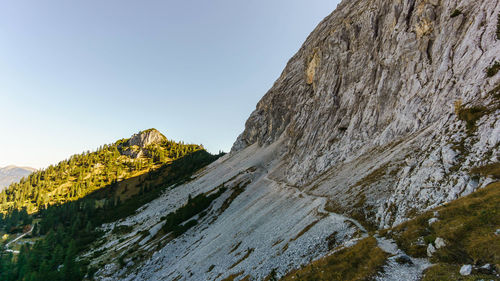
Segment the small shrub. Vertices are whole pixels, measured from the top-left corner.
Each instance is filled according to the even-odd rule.
[[[450,17],[453,18],[458,16],[463,13],[460,11],[462,10],[457,9],[456,9],[451,13]]]
[[[492,77],[497,74],[500,69],[500,63],[497,61],[495,61],[494,64],[486,69],[486,73],[487,77]]]
[[[424,239],[425,243],[427,244],[434,243],[434,242],[436,238],[437,237],[433,234],[431,234],[424,237]]]
[[[123,268],[126,264],[124,260],[125,257],[123,255],[119,257],[118,262],[120,266],[120,268]]]
[[[497,17],[497,27],[496,34],[497,40],[500,40],[500,12]]]
[[[462,101],[463,100],[459,99],[454,102],[454,111],[457,116],[459,115],[462,108]]]
[[[458,112],[458,118],[461,120],[466,122],[466,128],[469,130],[473,130],[475,127],[475,123],[486,113],[486,109],[484,107],[476,106],[465,108],[463,106],[459,106],[461,107],[455,110]]]

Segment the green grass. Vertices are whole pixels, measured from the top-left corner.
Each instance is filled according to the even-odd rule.
[[[285,281],[292,280],[302,280],[306,281],[311,280],[327,280],[331,281],[340,280],[344,281],[353,280],[365,280],[369,279],[375,275],[381,267],[385,264],[388,254],[378,248],[376,238],[369,237],[359,241],[355,246],[343,249],[329,256],[320,259],[311,263],[300,269],[291,272],[281,279]]]
[[[394,228],[389,236],[395,239],[400,248],[410,255],[417,257],[426,257],[426,249],[428,243],[434,242],[435,238],[440,237],[444,239],[447,245],[439,250],[432,256],[431,262],[438,265],[427,271],[424,280],[460,280],[455,278],[456,268],[463,264],[484,264],[488,263],[498,265],[500,264],[500,236],[494,234],[496,229],[500,228],[500,182],[496,182],[469,195],[423,214]],[[434,210],[438,212],[439,221],[429,226],[428,220],[433,217]],[[424,240],[426,245],[417,242]],[[453,271],[447,270],[454,267]]]

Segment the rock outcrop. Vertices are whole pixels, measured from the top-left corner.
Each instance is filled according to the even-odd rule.
[[[122,149],[122,153],[130,157],[135,158],[140,158],[147,153],[146,148],[151,145],[157,144],[161,144],[163,142],[167,140],[165,136],[156,129],[152,128],[152,129],[145,130],[133,135],[121,148]]]
[[[481,185],[481,180],[473,179],[467,171],[472,167],[498,161],[498,146],[500,138],[498,98],[499,73],[489,77],[485,73],[500,57],[500,40],[496,38],[497,16],[500,12],[500,1],[435,1],[431,0],[381,1],[343,1],[331,15],[324,19],[308,38],[297,54],[292,58],[275,84],[262,99],[246,123],[245,131],[239,136],[232,149],[233,154],[254,143],[264,146],[280,140],[285,147],[283,173],[274,176],[278,179],[318,195],[328,196],[340,211],[363,206],[365,216],[382,227],[397,223],[416,211],[465,195]],[[484,109],[471,128],[457,113],[468,108]]]
[[[152,144],[157,144],[161,143],[166,140],[166,137],[156,129],[152,128],[152,129],[145,130],[133,135],[132,136],[129,140],[128,143],[129,146],[137,146],[141,148],[144,148]]]
[[[124,220],[101,226],[105,234],[100,247],[86,254],[92,258],[105,250],[112,255],[91,259],[95,266],[117,262],[112,258],[131,251],[148,257],[143,261],[135,259],[133,264],[111,272],[100,270],[96,274],[98,280],[120,279],[129,280],[221,280],[225,278],[262,280],[274,273],[279,277],[296,268],[331,252],[333,248],[352,245],[368,234],[366,228],[384,228],[395,225],[428,209],[470,193],[492,181],[479,173],[477,167],[499,162],[500,132],[500,73],[486,72],[500,57],[500,41],[496,36],[497,16],[500,12],[500,0],[473,1],[429,0],[375,1],[344,0],[311,34],[249,118],[244,131],[237,139],[231,152],[193,176],[190,181],[171,189]],[[177,238],[156,232],[165,222],[161,217],[180,208],[193,196],[223,192],[203,214],[195,217],[196,225]],[[426,264],[413,260],[417,269],[409,280],[417,280]],[[119,237],[112,230],[123,225],[132,226],[133,230]],[[388,270],[388,274],[405,266],[394,262]]]

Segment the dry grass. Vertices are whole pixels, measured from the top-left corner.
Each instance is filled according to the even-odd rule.
[[[484,176],[491,176],[497,179],[500,179],[500,163],[492,163],[494,164],[489,164],[484,166],[478,167],[471,169],[471,173],[474,174],[478,174]]]
[[[422,281],[462,281],[485,280],[492,280],[492,275],[476,274],[472,274],[468,276],[462,276],[459,272],[460,266],[456,265],[444,264],[438,264],[431,267],[424,272],[424,276]]]
[[[354,246],[340,250],[334,254],[313,262],[300,269],[291,272],[281,279],[284,280],[305,280],[329,280],[333,281],[338,280],[348,281],[349,280],[365,280],[375,275],[378,270],[383,266],[387,258],[387,254],[377,247],[377,240],[371,236],[360,241]]]
[[[295,237],[290,240],[290,242],[295,240],[302,236],[304,234],[309,230],[316,224],[320,221],[319,220],[315,220],[317,221],[314,221],[308,225],[298,233]]]
[[[219,214],[222,214],[230,205],[236,198],[238,196],[245,191],[246,186],[251,183],[248,181],[244,183],[238,183],[238,185],[232,188],[232,192],[233,191],[229,197],[225,200],[221,206],[220,211],[219,209]]]
[[[496,182],[467,196],[454,201],[444,206],[425,213],[414,219],[404,223],[395,228],[391,234],[401,248],[411,255],[416,256],[426,256],[426,245],[421,245],[416,241],[424,239],[425,244],[434,242],[436,237],[444,238],[447,245],[436,252],[430,260],[441,266],[429,270],[429,274],[433,276],[441,276],[448,266],[456,266],[467,263],[483,264],[487,263],[500,265],[500,236],[495,234],[496,229],[500,228],[500,182]],[[438,211],[440,220],[429,226],[428,221],[433,215],[433,211]],[[431,279],[427,280],[454,280],[451,271],[449,276],[443,279]]]
[[[233,253],[237,248],[241,245],[242,241],[240,241],[235,245],[234,246],[230,251],[229,254]]]
[[[475,129],[475,125],[478,120],[483,116],[488,113],[487,109],[485,107],[477,106],[470,107],[466,108],[462,106],[458,111],[458,118],[461,120],[466,122],[466,129],[471,130]]]
[[[224,281],[232,281],[236,279],[238,277],[244,273],[242,270],[241,272],[240,272],[233,274],[232,274],[227,277],[221,280]]]
[[[233,268],[250,256],[250,255],[254,250],[254,248],[249,248],[246,250],[246,254],[232,265],[228,268],[231,269]]]

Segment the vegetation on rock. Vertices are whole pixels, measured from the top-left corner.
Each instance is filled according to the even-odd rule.
[[[378,248],[376,238],[369,237],[359,241],[355,246],[342,249],[330,255],[313,262],[300,269],[291,272],[281,279],[285,281],[290,280],[316,280],[365,280],[373,277],[386,261],[388,254]]]
[[[453,18],[458,16],[463,13],[458,9],[456,9],[451,13],[450,17]]]
[[[489,264],[496,265],[498,272],[500,263],[500,236],[496,232],[500,224],[500,182],[496,182],[467,196],[425,213],[396,227],[391,231],[386,231],[386,234],[395,239],[399,246],[409,254],[418,257],[426,257],[427,244],[435,243],[437,236],[445,240],[447,245],[439,249],[432,255],[431,260],[436,265],[425,272],[424,280],[457,280],[453,277],[458,275],[458,268],[463,264],[475,264],[480,265]],[[489,167],[486,171],[498,171],[498,162],[493,168]],[[429,220],[434,217],[438,219],[435,223],[429,224]],[[453,271],[447,270],[453,267]]]
[[[492,77],[497,74],[500,69],[500,62],[496,61],[491,66],[486,69],[486,73],[487,77]]]

